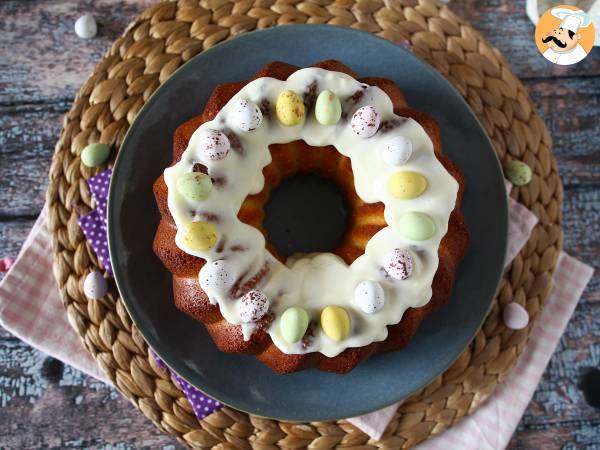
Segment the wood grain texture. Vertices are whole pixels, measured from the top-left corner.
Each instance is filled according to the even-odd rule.
[[[135,15],[151,1],[105,0],[94,2],[56,0],[0,1],[0,23],[0,145],[0,255],[15,256],[43,203],[50,157],[65,113],[75,92],[108,47]],[[524,14],[524,1],[492,0],[452,0],[452,9],[473,23],[504,54],[518,76],[523,79],[554,139],[554,149],[565,185],[564,220],[566,250],[600,270],[600,50],[596,49],[584,62],[573,67],[555,67],[538,54],[531,39],[533,27]],[[0,340],[0,445],[10,448],[140,448],[178,448],[178,444],[161,433],[114,390],[44,355],[1,330]],[[600,449],[600,411],[587,405],[577,383],[581,371],[588,367],[600,366],[600,277],[596,276],[586,291],[559,345],[511,444],[511,449]],[[74,21],[82,13],[92,10],[100,24],[98,38],[81,41],[72,31]]]
[[[61,126],[61,120],[68,107],[66,102],[57,103],[28,104],[16,106],[0,106],[0,129],[2,133],[0,140],[0,156],[2,163],[0,167],[0,217],[7,218],[14,218],[37,215],[45,202],[45,191],[47,187],[47,176],[54,145]]]
[[[37,448],[105,448],[126,449],[139,447],[170,449],[182,448],[170,437],[163,434],[121,396],[115,389],[93,379],[70,367],[33,349],[15,338],[4,337],[0,342],[0,409],[0,440],[2,448],[18,449]]]
[[[122,1],[102,0],[93,2],[64,0],[32,1],[8,0],[0,4],[1,17],[11,20],[0,20],[0,33],[7,38],[0,39],[0,54],[7,56],[0,60],[0,103],[14,103],[39,102],[44,100],[71,99],[75,93],[112,42],[121,34],[127,25],[135,16],[152,2],[131,0]],[[79,15],[92,11],[98,23],[98,34],[94,39],[82,40],[73,31],[74,24]]]
[[[596,48],[584,61],[571,67],[554,65],[540,55],[534,43],[533,37],[535,28],[525,13],[525,0],[452,0],[450,6],[456,14],[466,19],[496,47],[503,53],[510,64],[515,74],[521,79],[534,78],[569,77],[578,76],[587,77],[600,73],[600,49]]]

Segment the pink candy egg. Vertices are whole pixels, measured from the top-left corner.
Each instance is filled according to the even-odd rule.
[[[519,304],[515,302],[512,302],[507,304],[504,308],[503,313],[503,320],[506,326],[511,329],[518,330],[524,329],[528,325],[529,321],[529,315],[527,311]]]
[[[99,299],[103,297],[107,294],[108,290],[108,286],[106,281],[100,272],[96,271],[91,271],[86,277],[84,281],[83,288],[84,293],[87,298],[91,300],[95,300]]]
[[[409,251],[397,248],[390,252],[386,257],[384,263],[384,268],[391,277],[397,280],[404,280],[411,276],[413,269],[413,259]]]
[[[205,158],[209,160],[220,160],[226,157],[231,147],[228,137],[221,131],[211,129],[207,129],[202,131],[199,141],[200,148]]]
[[[7,272],[13,264],[14,262],[12,258],[8,257],[5,257],[0,260],[0,272]]]
[[[252,290],[245,294],[240,300],[238,306],[238,312],[242,321],[246,323],[255,322],[259,320],[268,312],[270,305],[269,299],[267,298],[265,294],[260,291]]]
[[[380,124],[380,115],[374,106],[364,106],[357,110],[352,117],[351,122],[351,127],[354,133],[360,137],[364,138],[368,138],[374,135],[378,131]]]

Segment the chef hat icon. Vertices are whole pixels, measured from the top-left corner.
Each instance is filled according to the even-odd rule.
[[[591,22],[590,18],[584,11],[578,10],[573,10],[565,8],[555,8],[551,10],[551,14],[561,20],[560,28],[566,29],[576,33],[579,28],[583,28],[589,26]]]

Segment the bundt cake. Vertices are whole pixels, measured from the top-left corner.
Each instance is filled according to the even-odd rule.
[[[280,62],[269,63],[249,81],[217,85],[201,115],[181,125],[174,134],[172,164],[155,182],[154,191],[161,218],[154,241],[154,251],[172,275],[174,300],[178,309],[203,323],[220,351],[254,355],[278,373],[288,373],[311,367],[344,374],[373,354],[402,348],[409,343],[423,318],[450,298],[456,269],[468,246],[469,236],[460,209],[465,184],[460,170],[443,154],[439,129],[433,119],[408,107],[400,88],[385,78],[360,78],[340,62],[329,60],[304,69]],[[342,244],[332,253],[302,254],[283,259],[270,243],[262,224],[269,193],[289,176],[312,173],[335,181],[347,199],[349,220]]]

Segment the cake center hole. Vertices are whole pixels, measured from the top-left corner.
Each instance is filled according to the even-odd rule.
[[[347,227],[347,220],[348,210],[345,197],[339,187],[329,179],[314,175],[297,175],[286,179],[271,193],[269,200],[264,207],[265,213],[264,226],[267,231],[268,240],[276,249],[280,256],[286,258],[296,253],[331,252],[340,245]]]

